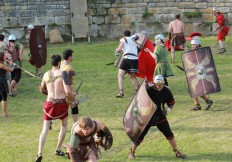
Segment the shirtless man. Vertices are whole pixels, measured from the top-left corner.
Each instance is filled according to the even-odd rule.
[[[88,160],[90,162],[95,162],[98,160],[99,156],[99,150],[98,146],[101,145],[105,150],[110,149],[111,145],[112,147],[113,138],[109,130],[105,125],[98,121],[92,119],[88,117],[84,117],[74,124],[71,132],[69,144],[68,149],[70,160],[73,162],[83,162]],[[103,142],[103,139],[108,140]]]
[[[59,133],[58,142],[54,155],[63,156],[65,155],[65,153],[61,151],[61,146],[65,137],[67,128],[68,110],[68,105],[66,101],[66,96],[67,94],[72,95],[72,92],[67,84],[64,80],[62,76],[62,72],[59,68],[61,61],[61,56],[59,55],[53,55],[51,58],[52,69],[46,72],[43,77],[41,84],[40,91],[45,94],[47,93],[47,98],[44,104],[44,109],[43,107],[44,115],[44,120],[43,129],[40,136],[39,141],[39,145],[38,152],[36,160],[36,162],[40,162],[42,159],[42,149],[44,145],[52,120],[59,119],[61,120],[61,128]]]
[[[182,45],[184,46],[184,50],[186,51],[188,50],[186,44],[185,45],[186,41],[184,35],[184,24],[181,20],[180,22],[180,14],[177,14],[175,17],[176,19],[170,22],[169,25],[168,31],[169,33],[169,39],[171,39],[171,63],[175,63],[174,58],[175,60],[175,47],[178,46]]]

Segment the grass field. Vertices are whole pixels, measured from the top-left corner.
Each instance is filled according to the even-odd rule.
[[[231,91],[232,67],[232,38],[226,39],[227,47],[227,51],[225,55],[221,55],[217,54],[219,47],[214,47],[217,41],[215,37],[202,38],[202,44],[205,46],[211,46],[219,78],[222,91],[219,93],[210,94],[210,98],[215,102],[209,111],[191,111],[193,103],[187,91],[187,85],[184,73],[172,65],[175,77],[169,79],[170,88],[174,95],[176,102],[173,110],[168,116],[169,121],[176,138],[179,149],[185,153],[187,157],[184,161],[198,162],[199,161],[210,162],[214,161],[223,162],[232,161],[232,95]],[[125,97],[122,99],[115,98],[118,92],[117,79],[117,69],[113,66],[106,66],[107,63],[114,62],[115,58],[113,53],[118,44],[118,41],[97,41],[90,43],[80,42],[52,45],[48,45],[48,58],[47,63],[42,70],[44,72],[51,68],[50,63],[50,56],[53,54],[62,54],[63,49],[70,48],[75,51],[73,65],[78,74],[75,78],[74,83],[76,88],[82,79],[83,83],[78,99],[88,94],[88,100],[79,106],[79,116],[88,116],[103,121],[110,129],[114,137],[114,143],[111,150],[106,152],[102,150],[102,157],[100,161],[111,162],[123,162],[128,160],[127,158],[130,146],[130,141],[125,132],[122,123],[122,119],[125,111],[134,93],[131,83],[128,77],[125,78]],[[8,118],[0,117],[0,162],[29,162],[34,161],[37,153],[39,136],[42,129],[43,117],[43,103],[46,97],[40,93],[38,88],[42,78],[36,78],[28,77],[28,74],[24,73],[18,87],[19,93],[15,98],[8,98],[8,111],[12,116]],[[149,133],[142,144],[137,148],[135,161],[151,162],[170,161],[183,161],[176,159],[169,144],[155,126]],[[43,149],[43,162],[57,162],[68,161],[67,157],[58,157],[53,155],[57,142],[60,125],[58,120],[53,123],[53,129],[48,134],[45,145]],[[34,68],[28,63],[27,59],[28,48],[24,55],[24,68],[34,73]],[[71,117],[69,117],[68,131],[64,142],[68,142],[70,129],[72,125]],[[180,55],[182,51],[176,53],[177,64],[181,65]],[[206,104],[200,99],[203,108]]]

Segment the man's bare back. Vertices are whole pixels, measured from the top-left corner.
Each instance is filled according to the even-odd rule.
[[[169,32],[174,33],[183,33],[184,31],[184,26],[183,22],[178,19],[173,20],[171,23],[170,21],[169,28]]]
[[[53,69],[49,71],[48,71],[44,74],[42,83],[41,84],[42,86],[45,82],[48,90],[47,101],[50,101],[52,99],[64,99],[66,95],[65,91],[65,87],[64,87],[62,75],[62,71],[58,69]]]

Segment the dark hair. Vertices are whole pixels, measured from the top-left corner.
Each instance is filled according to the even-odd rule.
[[[71,55],[72,57],[73,50],[69,49],[67,49],[63,51],[63,57],[66,61]]]
[[[58,64],[61,60],[61,56],[57,54],[55,54],[51,56],[51,62],[52,66],[56,66],[54,67],[58,66]]]
[[[5,53],[4,52],[0,52],[0,61],[4,61],[4,57]]]
[[[127,31],[124,31],[124,36],[130,37],[131,36],[131,32],[129,30],[125,30]]]
[[[3,34],[0,34],[0,41],[3,41],[5,37]]]
[[[176,14],[175,17],[176,19],[180,19],[180,14]]]

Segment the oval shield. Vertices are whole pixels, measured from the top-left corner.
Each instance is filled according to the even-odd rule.
[[[204,96],[204,95],[221,91],[220,85],[215,66],[212,54],[211,49],[210,47],[204,47],[196,49],[195,49],[181,54],[182,61],[186,77],[187,83],[189,88],[189,92],[192,98],[200,96]]]
[[[40,67],[46,64],[47,54],[46,42],[44,32],[43,33],[42,27],[37,27],[33,29],[32,30],[30,36],[30,40],[29,42],[31,57],[34,62],[34,64],[38,67]]]
[[[157,107],[150,98],[148,94],[147,93],[145,85],[145,81],[143,81],[143,82],[135,96],[133,98],[124,114],[123,121],[124,128],[127,134],[132,141],[137,141],[140,135],[141,135],[157,108]]]

